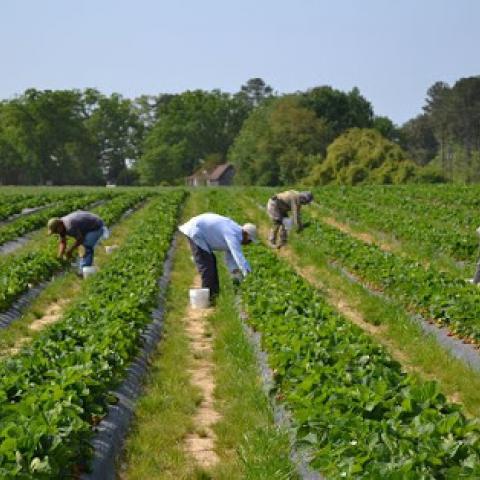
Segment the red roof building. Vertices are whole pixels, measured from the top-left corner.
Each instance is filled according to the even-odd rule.
[[[231,164],[227,163],[225,164],[217,165],[214,169],[209,172],[202,167],[190,176],[186,178],[186,184],[193,187],[202,186],[227,186],[232,184],[235,173],[235,167]]]

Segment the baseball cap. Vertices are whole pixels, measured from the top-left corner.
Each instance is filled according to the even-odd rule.
[[[250,240],[254,243],[258,243],[257,234],[257,229],[255,225],[251,223],[247,223],[242,226],[242,230],[246,232],[247,233]]]
[[[56,217],[49,219],[48,224],[47,222],[48,235],[51,235],[57,233],[57,229],[58,227],[62,222],[60,218]]]
[[[309,203],[312,202],[314,198],[312,192],[308,191],[302,191],[304,192],[300,192],[300,197],[305,203]]]

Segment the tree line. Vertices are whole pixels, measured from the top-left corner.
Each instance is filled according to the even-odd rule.
[[[460,79],[451,86],[444,82],[437,82],[429,88],[422,114],[407,122],[402,128],[402,141],[404,146],[415,161],[421,165],[429,164],[437,167],[448,180],[464,182],[480,182],[480,76],[474,76]]]
[[[116,93],[107,96],[95,89],[75,90],[28,90],[14,98],[0,103],[0,183],[5,184],[75,184],[98,185],[107,183],[124,184],[172,185],[184,183],[184,178],[201,166],[228,161],[236,165],[236,183],[265,185],[320,184],[402,183],[412,181],[478,181],[480,156],[480,77],[471,77],[457,81],[452,87],[438,81],[428,91],[423,114],[398,127],[389,118],[375,115],[372,105],[356,88],[345,92],[323,85],[303,92],[280,95],[260,78],[251,78],[235,93],[198,90],[128,99]]]

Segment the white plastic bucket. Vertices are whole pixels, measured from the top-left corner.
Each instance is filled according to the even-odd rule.
[[[284,217],[282,222],[286,230],[289,231],[293,228],[293,222],[291,218],[287,217]]]
[[[86,266],[82,268],[83,278],[85,279],[95,274],[98,270],[99,269],[95,266]]]
[[[115,250],[119,248],[119,246],[117,245],[106,245],[105,248],[106,254],[110,254],[114,252]]]
[[[209,300],[210,292],[208,288],[193,288],[189,290],[190,304],[192,308],[197,309],[204,309],[209,307]]]

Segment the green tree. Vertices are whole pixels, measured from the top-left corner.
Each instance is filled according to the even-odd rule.
[[[373,110],[371,105],[360,93],[359,89],[355,87],[350,92],[346,93],[328,86],[322,86],[313,88],[302,95],[302,104],[316,113],[317,117],[324,119],[330,127],[332,140],[346,130],[354,127],[365,128],[369,128],[373,126]]]
[[[8,162],[14,162],[22,171],[10,174],[17,178],[18,183],[40,183],[51,182],[55,184],[82,183],[98,183],[100,171],[91,161],[95,146],[84,124],[84,100],[81,92],[76,90],[40,91],[31,88],[21,96],[3,104],[0,116],[0,159],[5,154]]]
[[[415,162],[420,165],[426,165],[431,162],[437,153],[439,144],[435,136],[433,128],[429,117],[425,114],[422,114],[405,123],[402,127],[403,144]]]
[[[377,131],[373,129],[365,129],[353,128],[338,137],[328,148],[326,159],[323,163],[316,166],[312,174],[306,179],[306,183],[311,185],[328,184],[352,185],[378,183],[383,184],[404,183],[418,180],[422,174],[422,169],[414,164],[409,158],[407,154],[400,146],[385,138]]]
[[[215,90],[211,92],[197,91],[188,91],[169,99],[160,109],[157,121],[146,137],[143,147],[143,153],[138,166],[142,181],[149,184],[162,182],[177,183],[181,181],[197,167],[202,159],[211,154],[219,154],[221,158],[225,158],[227,152],[249,111],[249,106],[240,98]]]
[[[245,122],[243,127],[229,153],[229,160],[236,165],[236,181],[242,184],[281,185],[294,183],[308,174],[312,166],[312,162],[317,162],[326,149],[331,134],[325,120],[317,118],[314,112],[303,106],[299,97],[294,95],[277,98],[264,103],[254,110]]]
[[[375,116],[371,127],[378,131],[386,138],[396,143],[402,144],[403,138],[402,131],[393,123],[391,119],[385,116]]]
[[[131,100],[126,99],[114,92],[110,97],[99,95],[96,102],[96,106],[85,123],[96,146],[98,162],[102,170],[105,179],[109,182],[117,183],[118,176],[128,168],[127,162],[134,164],[138,159],[140,152],[140,147],[143,137],[144,124],[140,120],[138,111]]]
[[[252,107],[256,107],[260,105],[263,101],[273,96],[273,90],[271,86],[267,85],[263,79],[259,78],[251,78],[245,84],[241,86],[241,89],[237,96],[248,103]]]
[[[424,107],[425,115],[424,124],[428,124],[431,128],[437,143],[438,159],[433,160],[435,164],[439,164],[445,174],[448,178],[467,182],[480,180],[480,165],[479,161],[480,155],[480,76],[460,78],[452,87],[443,82],[437,82],[428,89],[426,103]],[[413,151],[418,144],[418,139],[415,137],[407,139],[407,148]],[[428,137],[424,139],[423,144],[432,143]]]

